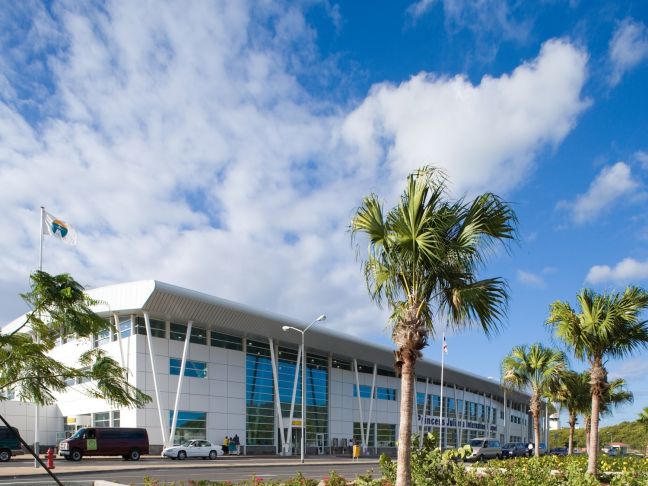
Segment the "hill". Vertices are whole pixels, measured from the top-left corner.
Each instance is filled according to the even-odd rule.
[[[630,445],[632,449],[643,451],[648,441],[648,435],[644,427],[636,421],[630,422],[625,421],[614,425],[601,428],[599,434],[601,447],[603,447],[612,442],[622,442]],[[569,433],[569,428],[563,428],[558,430],[550,432],[550,447],[562,447],[567,445]],[[585,448],[585,435],[583,429],[576,429],[574,441],[575,447]]]

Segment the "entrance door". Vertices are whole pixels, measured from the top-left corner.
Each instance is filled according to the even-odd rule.
[[[292,427],[291,447],[289,451],[288,450],[288,455],[300,455],[301,447],[301,428],[297,427]],[[283,454],[283,450],[281,448],[281,439],[278,439],[278,454]],[[280,430],[282,429],[277,429],[277,436],[281,438]],[[285,429],[286,437],[288,434],[288,429]]]
[[[317,433],[316,436],[316,442],[317,446],[318,454],[322,455],[324,453],[325,435],[322,433]]]

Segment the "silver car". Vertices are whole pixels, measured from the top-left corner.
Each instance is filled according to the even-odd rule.
[[[465,460],[472,461],[483,461],[494,458],[501,459],[502,455],[502,449],[498,440],[490,438],[474,438],[469,443],[472,449],[472,454]]]

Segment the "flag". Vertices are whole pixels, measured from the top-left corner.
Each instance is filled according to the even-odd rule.
[[[70,225],[62,220],[57,218],[45,211],[43,211],[42,231],[44,235],[48,235],[57,238],[70,245],[76,245],[77,241],[77,233]]]
[[[446,341],[445,335],[443,335],[443,346],[442,348],[444,353],[448,354],[448,347]]]

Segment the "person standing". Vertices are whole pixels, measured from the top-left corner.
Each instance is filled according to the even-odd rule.
[[[225,436],[223,440],[222,447],[223,453],[224,455],[228,455],[229,451],[229,440],[227,436]]]

